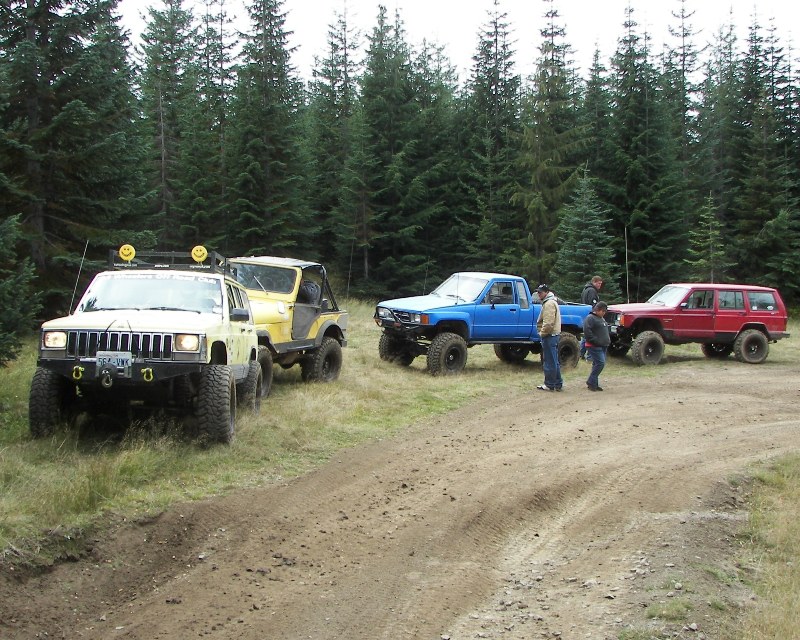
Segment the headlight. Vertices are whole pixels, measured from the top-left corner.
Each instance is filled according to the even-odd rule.
[[[376,312],[376,317],[383,319],[394,319],[394,316],[390,310],[386,308],[381,307],[377,307]]]
[[[45,332],[42,337],[42,343],[44,348],[61,349],[66,348],[67,336],[66,332],[60,331],[52,331],[50,332]]]
[[[177,334],[175,338],[175,351],[188,352],[195,352],[199,351],[200,341],[199,336],[195,334]]]

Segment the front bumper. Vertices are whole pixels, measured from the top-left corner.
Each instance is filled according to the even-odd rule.
[[[113,364],[99,364],[96,358],[77,358],[57,359],[40,357],[37,362],[38,366],[55,372],[79,385],[99,385],[107,388],[113,385],[134,386],[149,386],[181,376],[200,372],[205,365],[200,362],[177,362],[149,361],[145,359],[133,359],[129,366],[117,366]]]

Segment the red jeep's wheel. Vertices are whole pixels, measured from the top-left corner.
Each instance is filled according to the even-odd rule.
[[[734,342],[733,349],[736,359],[742,362],[753,364],[759,364],[765,361],[769,352],[769,343],[767,337],[760,331],[756,329],[746,329],[739,334]]]
[[[655,365],[660,362],[664,352],[664,341],[660,334],[654,331],[644,331],[637,335],[632,344],[631,352],[631,356],[634,362],[638,365]]]

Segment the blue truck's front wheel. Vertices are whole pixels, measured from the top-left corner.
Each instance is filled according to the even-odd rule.
[[[439,333],[432,341],[427,356],[427,366],[430,373],[434,375],[450,375],[459,373],[464,369],[467,359],[467,348],[466,343],[462,337],[454,333],[448,332]]]

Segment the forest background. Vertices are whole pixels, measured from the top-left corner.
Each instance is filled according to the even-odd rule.
[[[324,261],[345,297],[381,298],[426,292],[454,270],[483,270],[519,273],[533,283],[547,282],[565,298],[577,298],[584,282],[595,273],[604,275],[607,300],[642,300],[666,283],[683,280],[736,281],[778,286],[790,304],[800,298],[800,73],[773,28],[764,28],[754,17],[743,42],[737,41],[733,24],[721,27],[710,46],[698,46],[690,0],[676,0],[670,42],[655,48],[629,7],[613,56],[604,61],[597,52],[586,77],[579,77],[556,0],[542,0],[541,42],[532,75],[518,74],[510,26],[500,0],[487,0],[487,19],[477,38],[471,72],[462,84],[441,46],[409,44],[401,13],[379,8],[371,33],[361,35],[337,13],[310,81],[303,81],[292,67],[283,0],[249,0],[249,30],[235,31],[223,0],[207,0],[194,12],[181,0],[169,0],[148,12],[140,46],[135,49],[121,24],[117,0],[1,0],[0,5],[0,341],[0,359],[13,348],[12,330],[68,311],[73,296],[104,263],[109,249],[131,242],[137,249],[186,250],[199,243],[226,255],[269,254]]]

